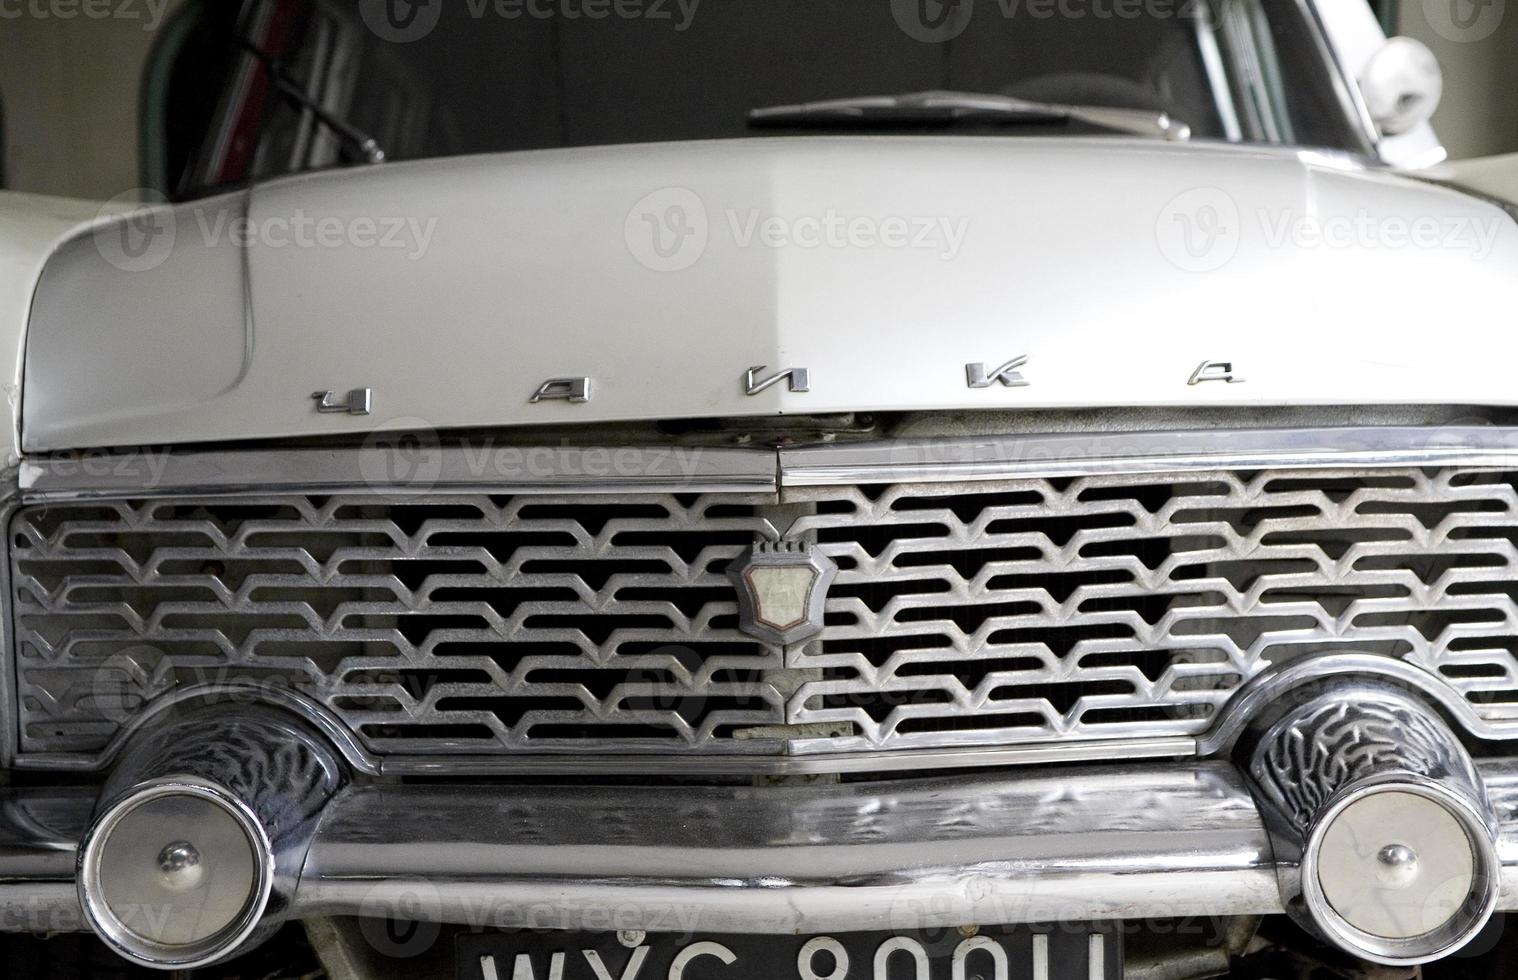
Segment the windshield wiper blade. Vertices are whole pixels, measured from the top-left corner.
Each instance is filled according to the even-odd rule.
[[[1173,140],[1189,140],[1191,132],[1190,126],[1164,112],[1116,107],[1035,102],[997,94],[941,91],[931,91],[889,95],[864,96],[751,109],[748,122],[755,127],[799,125],[874,125],[973,122],[1041,122],[1074,121],[1116,131]]]

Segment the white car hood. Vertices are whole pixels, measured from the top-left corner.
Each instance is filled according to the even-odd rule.
[[[1518,306],[1518,228],[1501,208],[1470,196],[1308,153],[1113,140],[870,137],[748,140],[539,152],[400,165],[283,180],[222,199],[136,217],[155,233],[126,253],[114,225],[63,246],[45,269],[32,310],[24,373],[23,440],[27,451],[350,434],[379,429],[477,427],[692,417],[939,409],[1327,404],[1514,404],[1512,313]],[[372,415],[318,413],[312,392],[371,389]],[[966,364],[995,368],[1024,355],[1023,386],[969,387]],[[529,400],[546,380],[590,377],[590,401]],[[781,383],[748,395],[745,371],[806,368],[809,391]],[[1204,361],[1230,364],[1233,379],[1188,383]]]

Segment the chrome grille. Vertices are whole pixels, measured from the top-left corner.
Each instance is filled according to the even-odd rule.
[[[372,754],[457,760],[575,752],[762,755],[1149,738],[1203,733],[1230,692],[1273,662],[1336,649],[1405,658],[1443,679],[1489,721],[1518,718],[1514,474],[1448,469],[1240,472],[786,490],[784,498],[733,495],[310,497],[123,500],[25,506],[13,515],[10,538],[21,748],[32,755],[95,755],[143,702],[177,687],[214,683],[292,687],[330,709]],[[839,565],[822,637],[783,652],[741,634],[726,566],[772,529],[816,544]]]

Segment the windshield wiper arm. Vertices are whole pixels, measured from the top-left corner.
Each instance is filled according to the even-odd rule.
[[[270,54],[248,39],[239,36],[235,40],[245,51],[261,63],[268,73],[276,91],[302,109],[309,111],[318,123],[333,133],[349,152],[365,163],[376,164],[386,162],[387,156],[377,140],[342,118],[331,113],[314,101],[284,66],[281,60]]]
[[[1075,121],[1115,131],[1175,140],[1190,139],[1190,126],[1164,112],[1114,107],[1035,102],[997,94],[937,91],[826,100],[753,109],[748,115],[751,126],[824,125],[873,125],[972,122],[1040,122]]]

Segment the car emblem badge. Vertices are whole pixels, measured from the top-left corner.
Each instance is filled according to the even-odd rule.
[[[728,573],[736,588],[739,602],[740,630],[766,642],[787,645],[813,637],[822,632],[824,610],[827,593],[837,573],[837,565],[814,547],[802,542],[764,541],[756,544],[748,555],[731,566]]]

